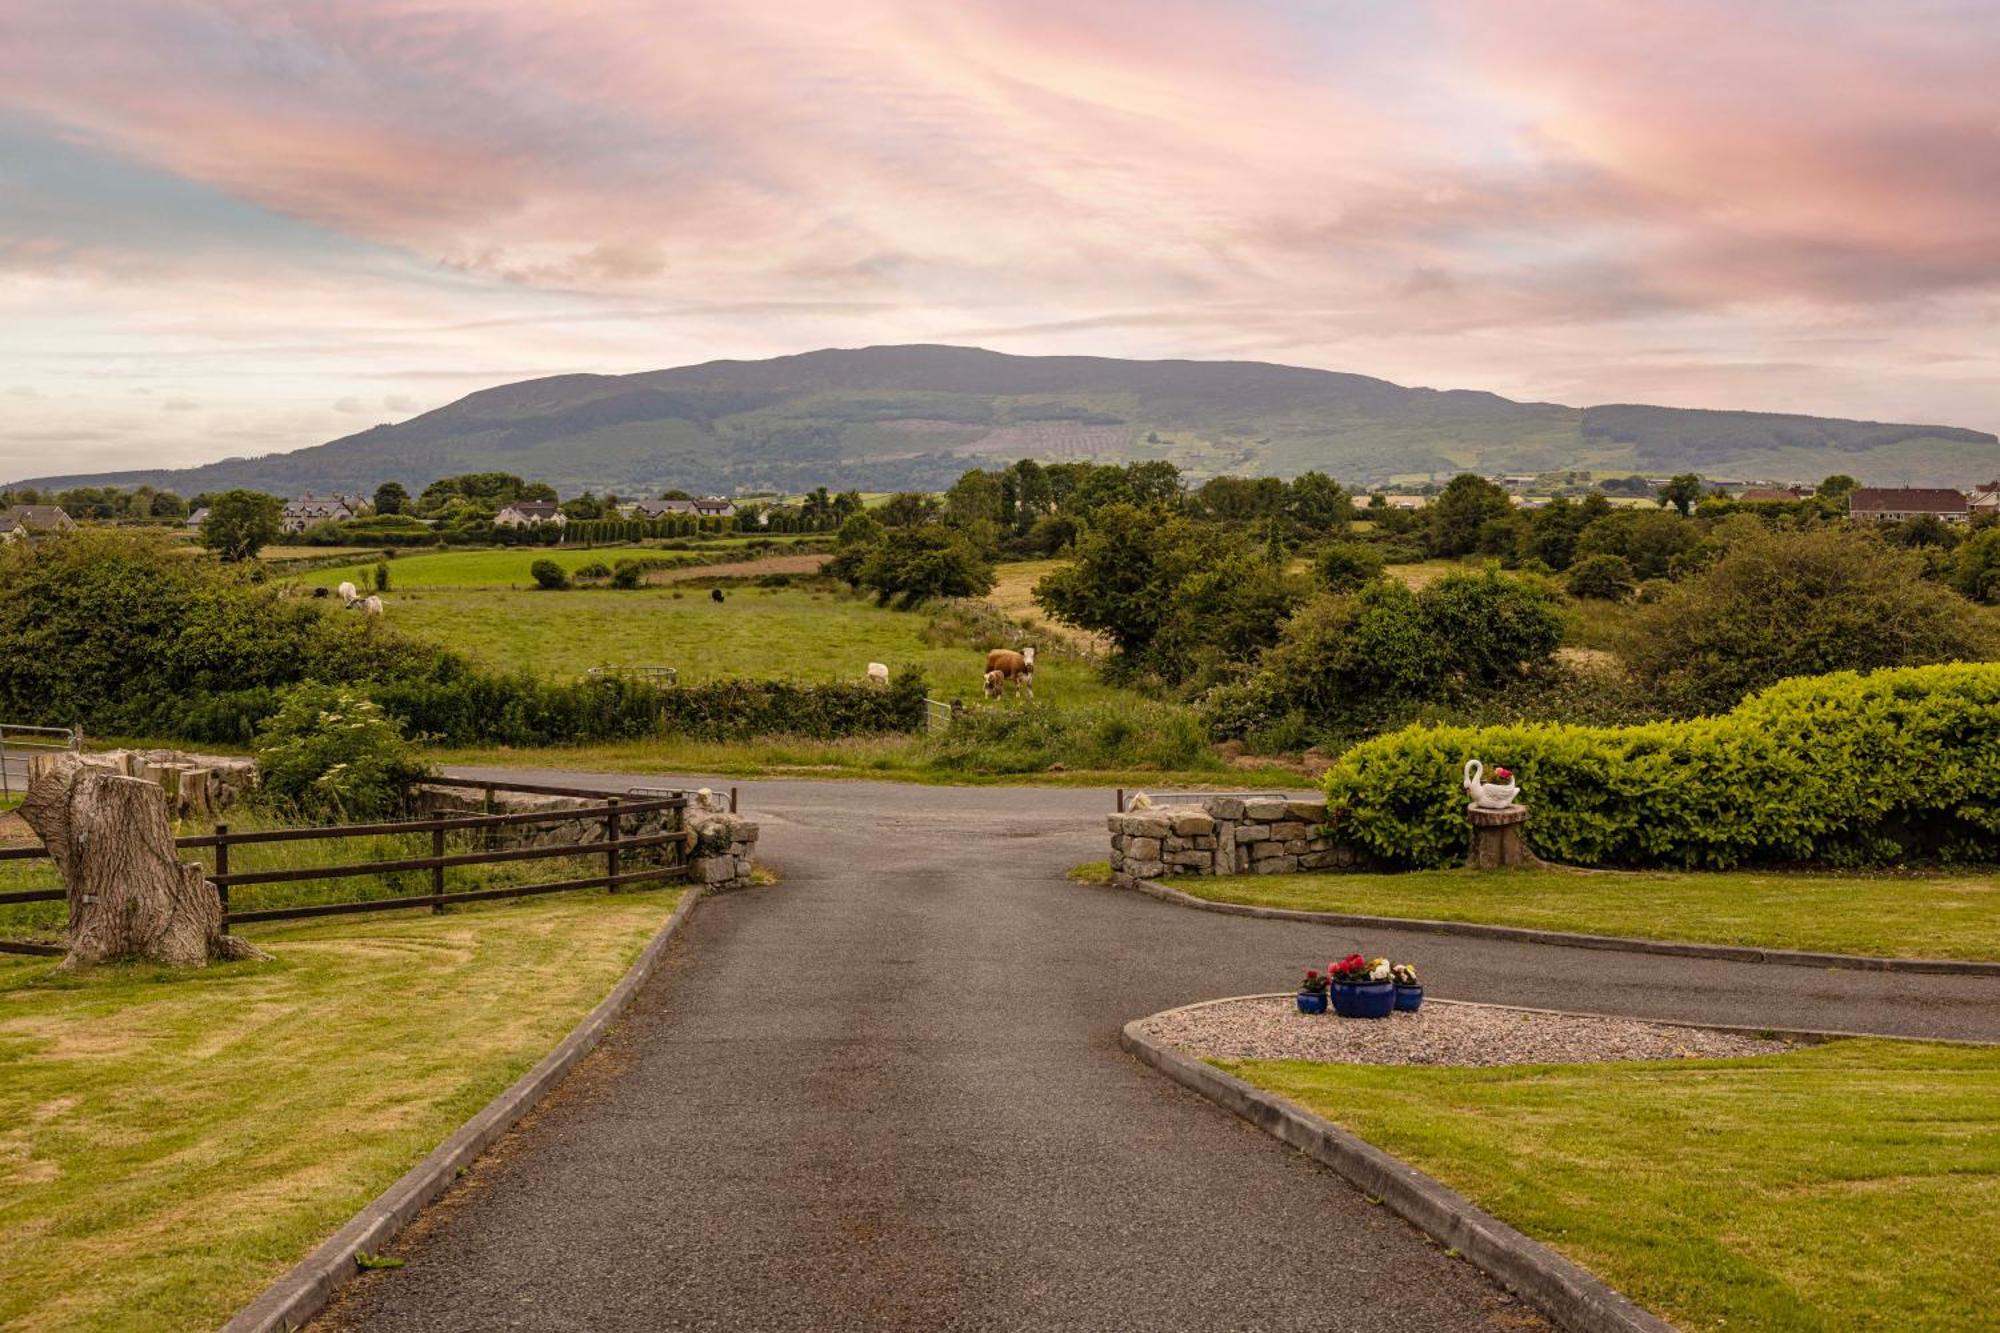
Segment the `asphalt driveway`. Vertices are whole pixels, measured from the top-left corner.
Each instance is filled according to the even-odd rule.
[[[1435,995],[1682,1019],[2000,1039],[2000,982],[1672,959],[1224,917],[1064,880],[1066,867],[1105,855],[1106,792],[773,781],[742,784],[744,809],[762,823],[761,853],[785,882],[707,901],[626,1023],[577,1078],[402,1247],[409,1266],[357,1282],[326,1322],[366,1329],[1520,1329],[1537,1323],[1486,1279],[1303,1158],[1126,1058],[1115,1041],[1125,1020],[1183,1002],[1288,986],[1302,969],[1355,946],[1419,960]],[[492,775],[625,789],[641,778],[492,770]]]

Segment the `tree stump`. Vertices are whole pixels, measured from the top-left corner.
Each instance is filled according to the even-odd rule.
[[[1525,843],[1524,826],[1529,813],[1526,807],[1516,804],[1497,809],[1471,804],[1467,808],[1468,821],[1471,826],[1471,845],[1467,863],[1468,868],[1486,870],[1510,868],[1540,864]]]
[[[69,909],[68,952],[61,967],[73,968],[114,961],[142,961],[199,968],[212,960],[261,959],[268,957],[243,940],[224,934],[220,898],[206,880],[201,865],[179,861],[168,816],[166,794],[153,783],[85,765],[74,756],[62,756],[31,785],[19,813],[44,842],[64,881]]]

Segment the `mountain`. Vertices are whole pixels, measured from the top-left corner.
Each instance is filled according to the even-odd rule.
[[[1582,408],[1511,400],[1486,392],[1405,387],[1371,377],[1264,363],[1013,356],[972,348],[920,345],[820,351],[760,361],[726,361],[622,376],[562,375],[493,387],[396,425],[384,425],[311,448],[191,468],[32,479],[37,487],[150,484],[188,494],[239,486],[279,493],[366,490],[393,478],[416,490],[441,475],[498,469],[550,482],[566,495],[587,488],[630,495],[677,487],[694,491],[939,488],[969,467],[1024,457],[1110,461],[1169,458],[1197,477],[1226,473],[1290,475],[1316,468],[1357,485],[1465,471],[1522,473],[1574,467],[1605,473],[1697,471],[1710,476],[1811,480],[1842,471],[1871,483],[1962,485],[2000,475],[2000,442],[1992,433],[1942,426],[1871,423],[1796,415],[1621,405]]]

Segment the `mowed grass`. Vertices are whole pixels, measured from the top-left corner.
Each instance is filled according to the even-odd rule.
[[[1468,922],[1654,939],[1884,956],[2000,960],[2000,876],[1985,871],[1868,875],[1841,873],[1702,872],[1609,873],[1533,869],[1486,872],[1459,870],[1379,874],[1345,873],[1176,878],[1174,887],[1209,900],[1300,910]]]
[[[632,590],[433,589],[398,595],[387,613],[390,624],[404,632],[451,646],[496,669],[529,671],[553,678],[577,676],[595,665],[674,666],[684,683],[729,676],[786,677],[812,681],[862,680],[871,660],[894,668],[914,663],[925,671],[934,697],[980,700],[985,651],[923,642],[926,615],[877,607],[872,600],[832,590],[741,588],[725,590],[725,601],[716,604],[705,591],[649,587]],[[1117,697],[1121,692],[1098,681],[1087,663],[1047,656],[1037,663],[1036,697],[1075,703]]]
[[[455,911],[354,917],[243,929],[276,960],[181,973],[119,967],[72,979],[55,972],[49,960],[0,957],[0,1318],[13,1330],[216,1328],[542,1056],[607,993],[672,911],[678,891],[608,895],[597,891]]]
[[[1849,1040],[1756,1059],[1471,1069],[1241,1061],[1222,1067],[1331,1119],[1433,1176],[1526,1233],[1554,1247],[1683,1330],[1962,1330],[1991,1326],[2000,1279],[2000,1050],[1872,1040]]]

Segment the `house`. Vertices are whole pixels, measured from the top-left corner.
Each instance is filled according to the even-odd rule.
[[[555,501],[516,501],[502,508],[493,519],[495,526],[512,528],[535,527],[552,524],[560,528],[566,526],[568,519]]]
[[[2000,514],[2000,479],[1992,482],[1975,485],[1967,495],[1968,509],[1972,516]]]
[[[722,497],[709,496],[696,499],[640,500],[632,506],[633,517],[649,520],[673,516],[687,516],[728,518],[736,516],[736,509],[732,502]]]
[[[368,505],[360,496],[317,496],[309,493],[287,503],[284,507],[281,519],[281,530],[287,533],[299,533],[321,523],[347,521],[357,517]]]
[[[1969,520],[1969,507],[1965,496],[1957,490],[1945,488],[1878,488],[1862,487],[1849,492],[1849,518],[1870,521],[1901,521],[1921,515],[1931,515],[1947,522],[1965,523]]]
[[[1748,502],[1794,502],[1812,498],[1814,492],[1805,488],[1793,486],[1780,488],[1776,487],[1753,487],[1745,490],[1735,498],[1741,501]]]
[[[16,540],[38,541],[73,530],[77,524],[61,507],[52,505],[17,505],[0,510],[0,541],[10,542]]]
[[[211,510],[207,507],[195,508],[186,521],[186,526],[190,529],[199,529],[206,523]]]

